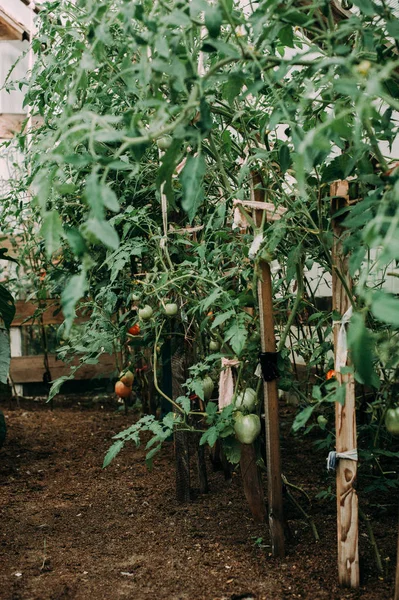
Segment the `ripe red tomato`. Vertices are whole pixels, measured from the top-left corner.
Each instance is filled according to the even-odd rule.
[[[139,335],[140,333],[140,328],[139,324],[136,324],[134,325],[128,329],[128,333],[134,336]]]

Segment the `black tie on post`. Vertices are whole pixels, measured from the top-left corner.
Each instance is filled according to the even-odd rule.
[[[269,382],[274,380],[279,377],[279,373],[277,364],[278,358],[278,352],[260,352],[259,357],[262,373],[263,378],[265,382]]]

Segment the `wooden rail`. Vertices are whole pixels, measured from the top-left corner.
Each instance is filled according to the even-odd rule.
[[[58,300],[54,299],[40,301],[40,306],[32,302],[21,300],[16,300],[16,314],[12,324],[12,328],[21,329],[21,334],[25,327],[44,325],[59,325],[65,320]],[[43,382],[46,371],[45,354],[39,355],[11,356],[10,376],[14,384],[22,384]],[[101,355],[97,364],[83,364],[76,372],[74,379],[81,380],[112,377],[115,373],[116,367],[116,357],[108,354]],[[69,375],[71,366],[77,366],[81,363],[79,357],[75,357],[72,362],[66,363],[58,359],[55,354],[48,354],[48,367],[53,381],[62,376]],[[90,315],[83,315],[78,313],[75,323],[80,323],[90,320]]]
[[[17,384],[36,383],[43,382],[43,377],[45,373],[44,359],[44,355],[29,356],[12,357],[10,367],[10,373],[13,383]],[[78,380],[82,380],[106,377],[112,377],[115,373],[116,366],[115,359],[112,355],[105,354],[100,356],[98,364],[86,364],[76,371],[74,378]],[[49,355],[48,358],[51,375],[53,380],[65,375],[69,375],[71,365],[79,365],[79,358],[75,358],[72,362],[67,364],[62,361],[57,359],[55,355]]]

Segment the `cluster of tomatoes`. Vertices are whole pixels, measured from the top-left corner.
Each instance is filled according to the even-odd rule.
[[[128,398],[132,391],[132,387],[134,379],[134,374],[129,370],[121,372],[119,380],[115,384],[115,393],[121,398]]]

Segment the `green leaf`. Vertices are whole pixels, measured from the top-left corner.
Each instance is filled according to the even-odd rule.
[[[189,156],[180,177],[183,190],[182,208],[187,214],[191,223],[196,215],[196,214],[204,199],[203,184],[203,180],[206,169],[205,161],[202,155],[197,156]]]
[[[104,185],[100,187],[101,195],[104,206],[113,212],[117,213],[120,209],[120,206],[117,197],[115,193],[109,186]]]
[[[88,284],[85,271],[83,269],[80,274],[72,276],[61,295],[61,300],[62,308],[65,319],[65,333],[68,334],[72,325],[75,315],[75,308],[77,303],[84,295],[88,288]]]
[[[186,414],[190,412],[191,406],[191,402],[189,397],[185,396],[181,396],[177,398],[176,401],[179,405],[181,405]]]
[[[209,33],[212,38],[217,38],[220,33],[222,22],[222,14],[219,5],[213,5],[207,4],[205,11],[205,25]]]
[[[343,154],[334,158],[328,165],[323,168],[322,175],[322,181],[326,183],[330,183],[337,180],[344,179],[349,173],[351,169],[352,165],[347,154]]]
[[[279,157],[280,167],[283,174],[289,169],[292,163],[290,152],[289,148],[287,144],[284,144],[280,146],[279,153]]]
[[[10,359],[10,343],[8,331],[4,329],[0,329],[0,382],[3,384],[7,384],[8,377],[9,373]]]
[[[245,326],[236,321],[235,320],[226,332],[224,339],[226,342],[230,341],[231,346],[238,358],[240,356],[245,346],[246,341],[248,334],[248,332]]]
[[[212,324],[211,329],[213,329],[221,325],[222,324],[233,315],[235,314],[233,309],[223,313],[218,314],[215,318]]]
[[[43,216],[43,222],[40,231],[40,235],[44,238],[47,256],[51,257],[54,252],[60,248],[62,238],[64,234],[60,216],[57,211],[53,210],[54,211],[46,211]]]
[[[353,0],[354,4],[366,15],[368,16],[372,16],[376,14],[376,11],[373,2],[370,0]]]
[[[241,458],[241,443],[234,437],[230,437],[223,440],[223,451],[227,459],[230,463],[235,464],[239,463]]]
[[[109,449],[106,454],[103,463],[102,468],[106,468],[112,461],[122,449],[124,446],[124,441],[122,440],[117,440]]]
[[[391,324],[399,328],[399,297],[383,292],[376,292],[373,296],[371,307],[372,312],[376,318],[383,322]]]
[[[230,73],[227,81],[223,87],[223,95],[228,102],[231,107],[235,99],[240,93],[242,88],[245,83],[245,80],[241,73],[237,73],[233,72],[234,73]]]
[[[354,365],[357,378],[361,383],[379,388],[380,382],[378,377],[374,369],[374,340],[372,332],[366,328],[363,316],[359,313],[355,313],[352,317],[348,329],[348,343],[350,350],[351,359]]]
[[[98,241],[103,243],[106,246],[114,250],[118,249],[119,245],[119,237],[116,231],[108,221],[92,218],[87,221],[85,225],[85,229],[96,237]]]
[[[150,450],[146,455],[145,461],[147,466],[148,470],[152,470],[153,464],[153,457],[161,450],[162,446],[161,442],[160,444]]]
[[[76,370],[76,368],[70,371],[72,372],[68,375],[62,376],[57,379],[53,382],[49,392],[49,395],[46,402],[50,402],[59,392],[64,382],[75,379],[74,378],[74,373]]]
[[[0,283],[0,315],[1,319],[3,319],[5,327],[9,329],[13,319],[15,315],[15,306],[14,299],[10,292]]]
[[[292,428],[294,432],[298,431],[300,428],[304,427],[311,416],[316,406],[317,405],[310,405],[304,409],[299,413],[297,415],[292,426]]]
[[[65,230],[66,237],[71,248],[74,254],[79,257],[83,256],[87,251],[88,248],[84,239],[80,232],[75,228],[71,227]]]
[[[389,34],[390,35],[396,39],[399,40],[399,21],[398,19],[394,19],[386,22],[386,27]]]
[[[214,426],[212,426],[207,430],[205,432],[200,439],[200,445],[204,445],[206,442],[211,447],[213,447],[219,437],[217,428]]]
[[[203,301],[202,306],[202,308],[204,312],[208,310],[214,303],[219,296],[220,296],[222,292],[219,288],[217,288],[213,290],[213,292]]]

